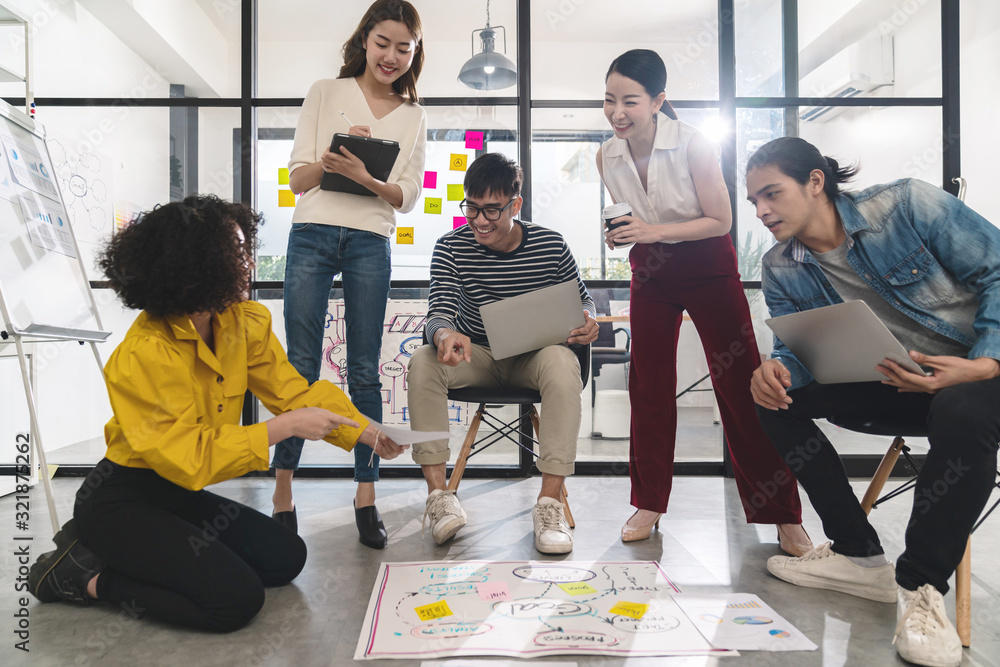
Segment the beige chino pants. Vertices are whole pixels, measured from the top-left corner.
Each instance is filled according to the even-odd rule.
[[[582,386],[579,361],[575,353],[563,345],[552,345],[536,351],[500,360],[494,360],[488,347],[472,344],[471,363],[462,362],[455,367],[439,363],[435,346],[423,345],[410,358],[407,385],[409,420],[414,431],[446,431],[449,426],[447,393],[449,388],[478,387],[522,387],[538,390],[541,398],[538,469],[544,473],[565,476],[573,474],[581,417],[581,396]],[[413,461],[420,465],[436,465],[448,462],[450,454],[447,440],[413,444]]]

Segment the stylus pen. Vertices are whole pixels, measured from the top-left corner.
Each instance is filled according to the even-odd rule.
[[[353,126],[354,125],[346,115],[343,111],[339,111],[339,113],[349,125],[349,126]]]

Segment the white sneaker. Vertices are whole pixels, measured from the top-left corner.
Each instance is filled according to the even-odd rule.
[[[906,660],[916,664],[937,667],[956,667],[962,662],[963,646],[955,628],[949,619],[945,610],[943,596],[933,585],[925,584],[915,591],[910,591],[900,587],[898,591],[897,624],[893,641],[899,655]]]
[[[868,568],[854,564],[845,556],[836,553],[831,550],[831,543],[827,542],[800,557],[774,556],[767,560],[767,570],[775,576],[798,586],[832,590],[879,602],[888,603],[896,602],[897,587],[893,565],[889,563],[878,567]]]
[[[573,549],[573,540],[571,532],[565,517],[563,504],[553,498],[542,497],[534,507],[532,511],[534,530],[535,546],[537,550],[543,553],[557,554],[568,553]]]
[[[429,515],[433,539],[439,545],[451,539],[467,522],[467,516],[455,495],[454,491],[449,490],[435,489],[427,497],[424,517],[422,527],[426,522]]]

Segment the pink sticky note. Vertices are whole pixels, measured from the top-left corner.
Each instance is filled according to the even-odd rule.
[[[466,140],[465,147],[468,149],[479,150],[483,150],[484,133],[481,131],[467,131],[465,136]]]
[[[487,601],[491,601],[506,600],[510,598],[509,590],[506,582],[502,581],[496,582],[485,582],[477,584],[477,591],[482,600]]]
[[[432,189],[436,188],[437,172],[431,171],[425,171],[423,187],[428,189]]]
[[[453,216],[453,229],[460,227],[467,224],[467,218],[463,216]]]

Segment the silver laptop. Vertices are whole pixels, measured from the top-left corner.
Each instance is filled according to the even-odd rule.
[[[912,372],[927,375],[910,357],[908,353],[863,300],[841,303],[764,320],[766,324],[800,361],[819,383],[826,384],[874,381],[887,379],[875,369],[886,357]]]
[[[514,297],[500,300],[480,307],[480,313],[494,359],[501,359],[540,349],[549,345],[566,342],[571,331],[585,325],[585,319],[577,280],[572,280]]]

